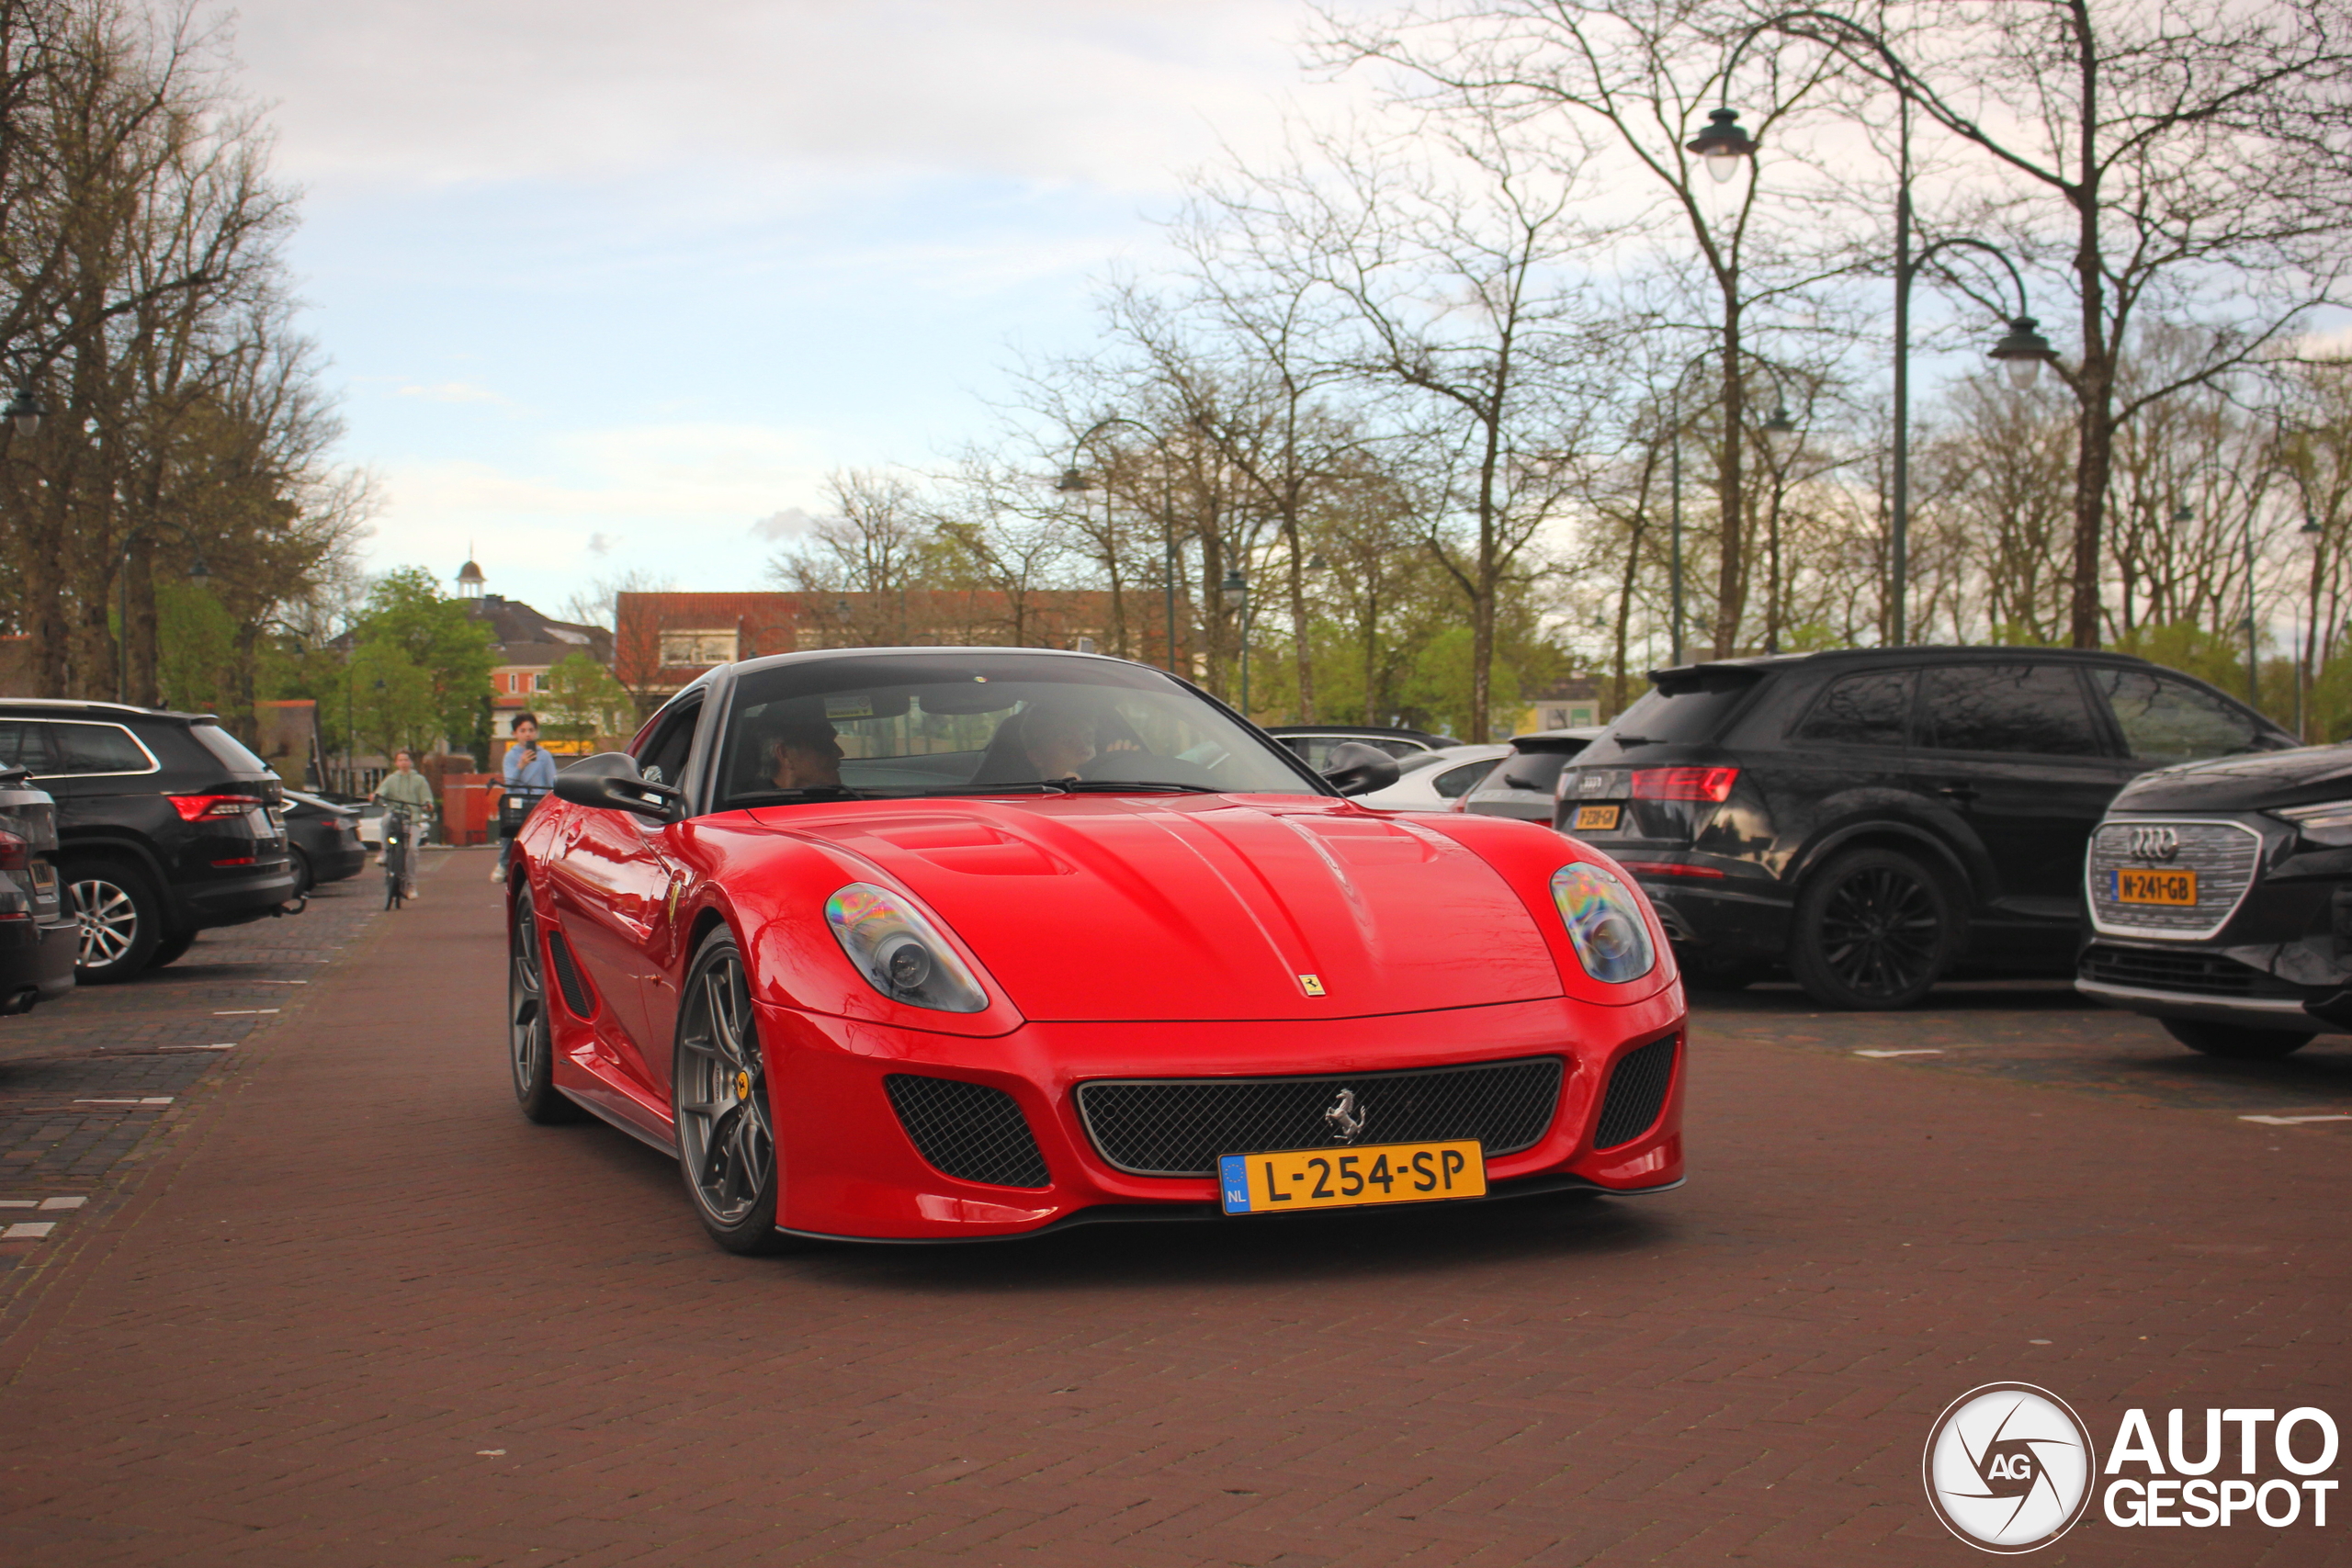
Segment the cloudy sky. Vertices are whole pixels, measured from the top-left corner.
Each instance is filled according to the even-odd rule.
[[[1305,16],[1297,0],[707,0],[662,7],[621,0],[239,0],[235,34],[248,89],[273,105],[280,172],[308,192],[292,258],[349,422],[345,457],[378,473],[387,500],[371,548],[373,565],[425,564],[447,581],[471,547],[494,590],[553,609],[591,577],[636,567],[708,589],[757,585],[771,550],[761,520],[816,504],[823,474],[835,465],[926,460],[982,431],[1016,346],[1074,348],[1088,338],[1090,285],[1116,261],[1148,262],[1181,170],[1215,154],[1219,137],[1250,147],[1272,134],[1285,98],[1325,92],[1299,80],[1293,41]]]

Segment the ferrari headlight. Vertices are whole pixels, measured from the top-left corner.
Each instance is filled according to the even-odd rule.
[[[2304,840],[2315,844],[2338,847],[2352,845],[2352,801],[2330,801],[2300,807],[2273,809],[2270,814],[2294,824]]]
[[[892,1000],[930,1010],[963,1013],[985,1010],[989,999],[973,976],[929,921],[902,897],[873,885],[854,882],[831,896],[824,909],[828,924],[852,963],[876,990]]]
[[[1551,892],[1582,965],[1592,978],[1606,983],[1623,983],[1640,978],[1655,967],[1656,954],[1637,895],[1609,872],[1590,863],[1576,862],[1562,867],[1552,878]]]

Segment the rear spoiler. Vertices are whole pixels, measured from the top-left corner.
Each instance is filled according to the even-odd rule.
[[[1711,661],[1650,671],[1647,677],[1668,696],[1703,691],[1734,691],[1751,686],[1763,679],[1764,671],[1746,662]]]

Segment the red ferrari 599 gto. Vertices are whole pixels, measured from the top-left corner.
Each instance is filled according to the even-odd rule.
[[[999,648],[797,652],[715,669],[669,702],[626,751],[577,761],[522,831],[510,880],[510,1055],[521,1110],[542,1123],[590,1111],[677,1157],[699,1221],[729,1250],[774,1251],[799,1236],[921,1240],[1023,1235],[1089,1220],[1265,1214],[1576,1190],[1654,1192],[1679,1182],[1684,999],[1662,932],[1641,894],[1606,858],[1543,827],[1493,817],[1374,813],[1344,797],[1393,780],[1394,761],[1366,747],[1319,776],[1221,705],[1170,673],[1096,655]]]

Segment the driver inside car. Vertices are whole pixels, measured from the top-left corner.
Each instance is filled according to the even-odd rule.
[[[778,790],[840,789],[840,765],[842,756],[834,725],[825,719],[810,716],[793,719],[768,739],[769,783]]]

